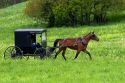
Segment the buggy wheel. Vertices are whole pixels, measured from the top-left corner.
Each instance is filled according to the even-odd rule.
[[[17,58],[22,59],[23,53],[19,47],[15,46],[10,46],[5,50],[4,55],[4,59],[11,59],[9,58],[15,59],[19,59]]]
[[[46,56],[46,49],[44,48],[39,48],[35,50],[34,55],[34,59],[40,58],[41,59]]]

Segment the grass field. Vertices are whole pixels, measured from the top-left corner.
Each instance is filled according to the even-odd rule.
[[[0,83],[125,83],[125,30],[125,21],[123,20],[118,22],[112,23],[106,24],[108,25],[92,26],[71,27],[53,28],[47,28],[48,32],[48,46],[52,46],[54,40],[58,38],[77,37],[81,37],[90,32],[90,31],[94,31],[100,39],[100,41],[99,42],[91,41],[88,46],[88,50],[91,54],[93,59],[94,60],[90,61],[88,56],[84,53],[80,54],[77,60],[73,60],[74,57],[76,52],[72,50],[68,49],[66,53],[67,62],[66,60],[65,62],[60,53],[56,60],[52,59],[54,58],[50,58],[42,60],[35,60],[31,58],[27,61],[23,59],[21,60],[4,60],[3,57],[3,53],[8,46],[13,45],[14,45],[14,30],[18,28],[37,27],[37,23],[23,14],[23,10],[25,7],[25,3],[21,3],[7,8],[1,9],[0,10]]]

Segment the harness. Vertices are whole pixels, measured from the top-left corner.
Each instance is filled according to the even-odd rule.
[[[79,43],[82,43],[83,46],[87,46],[88,44],[88,43],[84,38],[83,40],[80,36],[79,38],[76,38],[74,44],[70,46],[78,46]],[[55,47],[57,48],[64,47],[66,46],[61,45],[63,46]],[[64,42],[66,40],[64,39],[62,42]],[[71,45],[66,45],[69,46]]]
[[[82,39],[82,44],[84,45],[88,45],[87,41],[84,39]]]
[[[76,39],[76,43],[73,45],[78,45],[79,40],[81,44],[82,42],[82,45],[87,46],[87,42],[84,38],[83,40],[81,37]]]

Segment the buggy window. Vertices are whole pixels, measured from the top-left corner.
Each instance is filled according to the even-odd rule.
[[[36,43],[36,34],[31,34],[31,39],[32,43]]]

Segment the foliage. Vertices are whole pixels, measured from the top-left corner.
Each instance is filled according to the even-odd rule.
[[[46,22],[47,22],[49,27],[54,26],[61,26],[65,25],[70,26],[74,26],[79,24],[82,25],[93,23],[101,23],[105,22],[108,14],[108,12],[116,11],[122,9],[124,4],[124,0],[29,0],[29,2],[28,2],[25,10],[25,14],[34,18],[35,19],[40,21],[41,22],[45,21]]]

